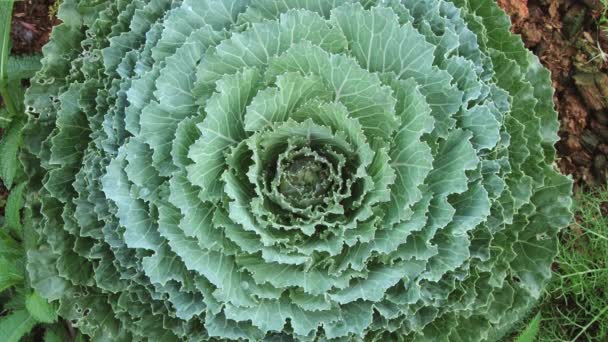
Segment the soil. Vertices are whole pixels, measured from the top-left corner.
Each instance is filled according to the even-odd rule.
[[[15,54],[26,54],[39,53],[44,45],[49,39],[52,28],[58,22],[54,15],[56,10],[54,6],[56,0],[26,0],[24,1],[16,1],[13,10],[13,19],[11,33],[12,42],[13,44],[11,52]]]
[[[608,26],[599,24],[603,8],[599,0],[498,0],[499,4],[510,14],[513,25],[513,32],[521,35],[526,46],[534,52],[545,66],[551,70],[553,83],[556,90],[554,98],[561,122],[560,141],[557,146],[559,156],[558,165],[563,173],[572,175],[577,184],[596,185],[606,184],[608,165]]]
[[[510,14],[513,25],[513,32],[521,35],[525,43],[540,59],[543,64],[552,71],[553,84],[556,90],[555,101],[561,122],[560,141],[557,146],[559,159],[557,164],[563,173],[572,175],[578,185],[591,185],[606,184],[608,165],[608,22],[605,30],[600,29],[598,23],[602,15],[602,6],[599,0],[498,0],[499,4]],[[39,52],[48,39],[52,26],[58,22],[53,13],[55,0],[28,0],[15,3],[11,36],[13,41],[13,54],[26,54]]]

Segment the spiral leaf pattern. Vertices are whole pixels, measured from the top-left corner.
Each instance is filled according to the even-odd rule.
[[[314,0],[64,0],[59,13],[63,23],[55,28],[44,53],[43,66],[26,95],[29,115],[22,158],[30,178],[27,220],[39,237],[39,246],[28,253],[28,268],[34,287],[47,298],[60,302],[60,313],[95,340],[129,341],[214,340],[323,340],[488,341],[500,339],[540,296],[557,249],[555,234],[571,220],[570,182],[552,167],[558,125],[548,72],[509,30],[509,20],[491,0],[318,1]]]

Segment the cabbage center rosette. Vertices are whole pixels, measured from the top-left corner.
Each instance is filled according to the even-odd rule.
[[[39,245],[28,252],[28,270],[34,287],[47,298],[60,301],[60,313],[94,340],[338,340],[489,341],[500,339],[539,298],[557,250],[556,232],[571,221],[570,181],[557,173],[552,165],[558,126],[549,74],[509,31],[509,20],[491,0],[320,1],[292,0],[141,0],[87,1],[65,0],[58,11],[63,23],[54,29],[50,43],[44,49],[43,66],[26,95],[29,115],[22,160],[32,181],[26,218],[39,234]]]

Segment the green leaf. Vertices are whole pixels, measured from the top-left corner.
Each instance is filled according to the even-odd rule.
[[[241,320],[251,320],[253,324],[263,331],[282,331],[286,319],[291,319],[293,329],[296,334],[301,335],[307,335],[313,330],[317,329],[321,322],[331,323],[340,319],[339,311],[335,309],[322,311],[307,311],[291,303],[287,299],[281,300],[261,300],[259,304],[254,307],[248,308],[241,308],[228,304],[225,309],[226,317]]]
[[[191,148],[188,156],[195,162],[187,167],[189,180],[193,184],[198,186],[202,189],[201,194],[202,198],[213,201],[221,197],[223,185],[219,179],[225,167],[225,159],[224,155],[227,149],[245,137],[243,122],[244,110],[255,93],[260,77],[259,71],[255,69],[248,69],[241,73],[227,76],[218,82],[217,91],[208,101],[205,109],[207,115],[204,121],[197,126],[201,132],[201,136]]]
[[[277,87],[268,88],[259,92],[248,107],[244,119],[246,131],[258,131],[277,122],[285,121],[294,110],[300,105],[309,99],[328,95],[328,91],[320,78],[316,76],[303,76],[298,73],[288,73],[278,76],[276,81]]]
[[[117,215],[121,223],[126,229],[123,236],[124,242],[131,248],[138,248],[150,250],[154,250],[163,242],[157,230],[157,226],[147,210],[147,204],[142,200],[138,198],[130,191],[131,185],[125,171],[124,148],[116,159],[115,159],[107,166],[107,174],[101,178],[103,189],[108,199],[112,200],[118,208]]]
[[[359,120],[364,130],[368,135],[381,138],[388,141],[396,127],[397,119],[395,115],[395,100],[392,95],[391,88],[383,84],[375,73],[371,73],[367,70],[362,68],[354,58],[344,54],[332,54],[309,42],[305,41],[293,45],[282,54],[269,62],[267,78],[273,79],[277,76],[289,72],[300,72],[304,74],[313,74],[321,77],[328,88],[332,89],[334,102],[341,102],[348,110],[351,117]]]
[[[44,338],[44,342],[63,342],[64,340],[59,334],[52,330],[48,329],[45,331]]]
[[[438,151],[433,163],[433,169],[429,174],[426,183],[430,185],[430,190],[438,194],[446,194],[464,192],[467,188],[467,180],[466,171],[474,169],[480,161],[470,141],[472,133],[457,128],[456,130],[451,131],[447,139],[439,145]]]
[[[4,107],[3,107],[1,108],[0,109],[0,128],[5,129],[10,125],[13,120],[12,116],[8,110]]]
[[[335,338],[343,336],[347,336],[347,334],[354,334],[357,336],[361,336],[367,327],[372,323],[373,315],[372,302],[357,301],[356,302],[352,302],[343,306],[343,317],[340,321],[331,322],[324,326],[328,338]]]
[[[530,322],[522,333],[517,337],[516,342],[533,342],[537,341],[537,337],[540,329],[540,323],[542,319],[540,311],[534,317]]]
[[[20,212],[23,207],[24,203],[24,192],[26,188],[27,183],[22,183],[17,186],[13,188],[9,195],[6,206],[5,211],[5,223],[8,228],[20,233],[22,228]]]
[[[0,27],[0,86],[4,87],[5,83],[7,79],[8,60],[10,53],[10,35],[14,0],[9,0],[0,2],[0,23],[2,23]]]
[[[17,258],[23,256],[24,252],[24,247],[21,243],[11,236],[7,230],[0,229],[0,255],[9,258]]]
[[[424,263],[412,261],[397,263],[393,265],[377,265],[371,266],[366,279],[356,279],[351,282],[348,287],[335,293],[330,295],[331,298],[342,304],[350,303],[356,300],[361,299],[368,301],[376,302],[382,299],[387,289],[393,286],[401,279],[411,279],[424,270]]]
[[[293,10],[280,14],[279,20],[267,21],[251,24],[251,28],[245,32],[233,34],[230,39],[223,40],[215,49],[209,49],[206,57],[202,59],[197,71],[197,79],[199,83],[195,94],[201,96],[209,96],[215,87],[215,82],[225,75],[230,75],[248,68],[263,68],[268,64],[269,60],[284,52],[289,47],[299,42],[307,41],[328,51],[335,52],[343,51],[347,45],[346,39],[339,29],[331,25],[318,14],[307,10]]]
[[[398,17],[392,9],[383,7],[374,7],[370,11],[364,10],[360,3],[341,6],[332,11],[331,19],[342,31],[348,40],[352,53],[364,68],[371,71],[383,73],[391,71],[395,74],[397,79],[426,75],[431,71],[433,64],[433,54],[435,47],[426,41],[424,37],[409,23],[402,26],[398,21]]]
[[[36,320],[25,310],[17,310],[0,319],[0,341],[7,342],[19,342],[23,336],[29,333],[36,324]]]
[[[27,256],[28,260],[27,269],[32,286],[35,289],[45,297],[52,300],[59,299],[64,293],[68,285],[67,281],[59,276],[56,265],[57,261],[57,257],[50,252],[47,247],[39,247],[38,250],[29,250]]]
[[[18,177],[18,173],[21,169],[20,161],[18,160],[17,155],[21,142],[22,131],[23,123],[15,121],[4,133],[0,142],[0,177],[5,185],[9,189],[12,187],[13,183]]]
[[[23,262],[13,258],[8,258],[0,255],[0,293],[10,287],[17,285],[22,284],[24,279],[24,268]]]
[[[19,102],[15,102],[14,93],[15,90],[21,91],[21,83],[9,85],[9,58],[11,46],[10,41],[10,37],[12,18],[14,0],[0,1],[0,95],[3,99],[8,111],[11,116],[15,116],[19,114],[20,107]]]
[[[45,323],[52,323],[56,321],[58,316],[57,313],[57,308],[55,304],[49,303],[46,299],[42,297],[35,291],[26,297],[26,308],[29,312],[33,318],[40,322]]]
[[[387,210],[386,222],[390,224],[403,220],[407,216],[409,207],[423,196],[419,188],[432,168],[433,157],[429,146],[421,140],[422,135],[432,131],[434,124],[430,109],[414,80],[410,79],[406,81],[390,81],[397,100],[396,110],[401,123],[394,137],[394,142],[390,152],[391,160],[390,164],[395,170],[397,177],[394,185],[391,189],[391,200]]]
[[[39,69],[40,69],[41,65],[40,61],[41,57],[40,55],[27,55],[23,56],[9,56],[7,64],[7,76],[9,82],[15,82],[19,83],[21,80],[28,79],[32,78]]]

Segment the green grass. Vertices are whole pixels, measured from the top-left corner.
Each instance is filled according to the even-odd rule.
[[[542,319],[536,340],[544,342],[555,341],[608,341],[608,187],[578,194],[576,198],[576,222],[561,233],[560,251],[555,263],[553,280],[547,288],[545,297],[536,312],[540,312]]]
[[[600,1],[602,5],[602,11],[601,15],[599,19],[599,24],[604,30],[608,30],[608,0],[600,0]]]

